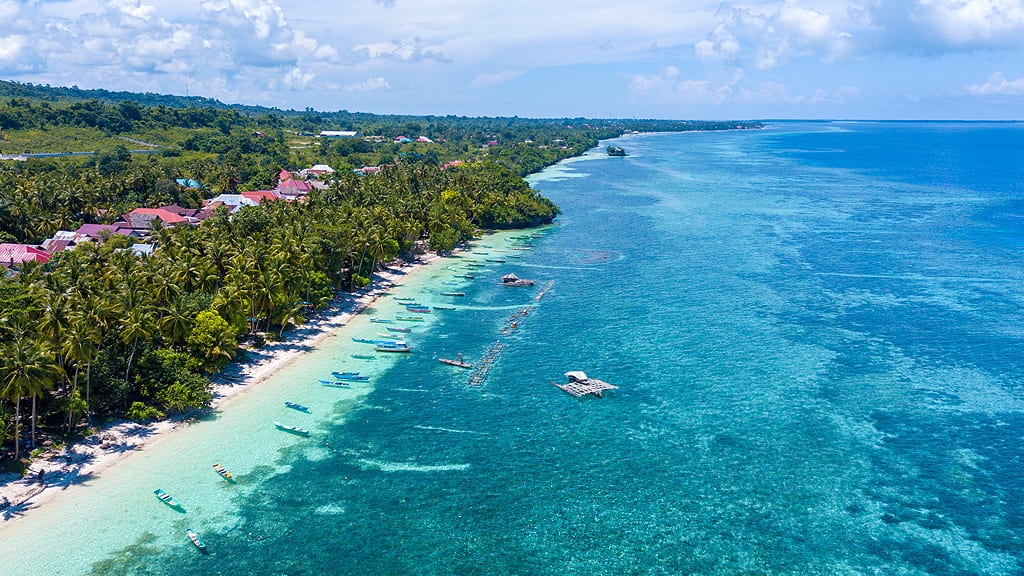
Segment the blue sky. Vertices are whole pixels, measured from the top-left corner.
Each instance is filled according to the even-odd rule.
[[[1024,119],[1024,0],[871,0],[722,2],[695,0],[517,0],[513,2],[439,0],[0,0],[0,78],[33,83],[208,96],[228,102],[282,107],[393,113],[509,116],[716,119],[797,118],[938,119]]]

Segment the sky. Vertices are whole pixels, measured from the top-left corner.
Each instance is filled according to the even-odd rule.
[[[1024,120],[1024,0],[773,0],[746,2],[691,0],[59,0],[0,0],[0,79],[43,84],[213,97],[222,101],[292,109],[343,110],[380,113],[485,116],[696,119],[778,119],[787,118]]]

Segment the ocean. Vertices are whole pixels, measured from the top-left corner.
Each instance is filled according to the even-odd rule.
[[[1018,123],[775,122],[764,130],[632,135],[615,140],[630,156],[610,159],[601,148],[530,177],[531,183],[564,211],[551,227],[485,236],[465,253],[413,274],[342,332],[211,416],[185,426],[0,530],[0,575],[62,574],[470,575],[1010,575],[1024,572],[1024,125]],[[371,361],[351,356],[373,352],[350,337],[373,338],[387,326],[408,326],[412,354],[377,353]],[[618,386],[601,397],[576,398],[553,386],[573,369]],[[410,316],[393,295],[438,307],[421,322],[371,323],[368,319]],[[319,385],[333,371],[359,371],[372,378],[342,390]],[[175,495],[186,510],[173,510],[152,497],[156,487]],[[537,281],[533,288],[498,285],[507,272]],[[201,555],[184,535],[188,527],[200,533],[211,554]],[[309,438],[276,431],[271,421],[310,428]],[[437,362],[460,354],[477,368],[466,370]],[[229,485],[211,469],[218,462],[236,475]],[[282,406],[286,399],[311,407],[308,415]]]

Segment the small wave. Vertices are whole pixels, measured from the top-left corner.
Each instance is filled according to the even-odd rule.
[[[429,430],[443,431],[455,433],[472,434],[486,435],[486,432],[482,432],[467,430],[452,429],[448,428],[420,425],[415,425],[414,428]]]
[[[430,472],[461,471],[469,469],[470,464],[419,465],[421,464],[390,462],[386,462],[362,459],[358,461],[366,468],[375,468],[385,472],[399,472],[403,471],[418,472]]]
[[[326,515],[340,515],[345,513],[345,508],[338,505],[332,504],[326,504],[315,509],[315,514]]]

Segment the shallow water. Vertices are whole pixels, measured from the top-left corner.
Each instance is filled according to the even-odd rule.
[[[522,255],[481,268],[473,281],[453,280],[459,261],[451,258],[393,292],[457,310],[436,310],[409,335],[417,353],[364,362],[350,357],[366,349],[348,339],[385,331],[367,318],[409,315],[386,296],[342,334],[208,420],[156,442],[103,475],[0,532],[3,574],[582,574],[1019,574],[1024,553],[1022,342],[1024,219],[1024,126],[1017,124],[781,123],[765,131],[643,135],[617,140],[631,155],[614,159],[595,152],[533,177],[534,186],[561,205],[564,215],[518,252],[508,233],[483,239],[463,260]],[[551,385],[574,368],[622,387],[603,398],[574,399]],[[505,346],[480,387],[469,386],[473,372],[440,364],[437,357],[479,359],[499,342]],[[335,369],[372,372],[372,382],[337,391],[313,384]],[[188,512],[172,512],[151,496],[157,486],[179,497]],[[497,278],[508,271],[539,282],[533,289],[498,286]],[[273,430],[271,419],[314,429],[308,440]],[[187,526],[199,530],[213,554],[201,557],[183,535]],[[215,459],[237,475],[240,483],[229,486],[209,468]],[[312,406],[310,416],[285,409],[284,399]],[[532,299],[549,280],[555,283],[541,300]]]

